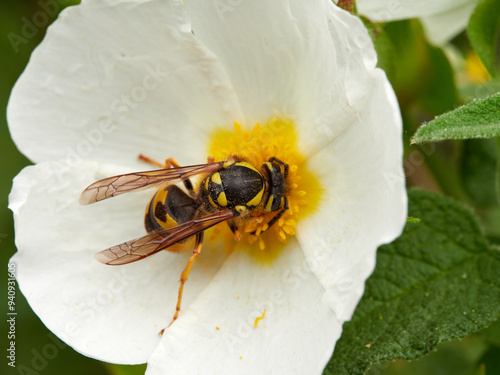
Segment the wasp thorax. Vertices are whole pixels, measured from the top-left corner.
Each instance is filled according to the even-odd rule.
[[[254,166],[247,162],[243,161],[225,162],[224,169],[209,176],[205,180],[202,184],[210,206],[206,209],[210,211],[219,208],[234,208],[240,211],[244,211],[248,208],[252,208],[257,206],[261,203],[265,188],[265,184],[263,176]]]

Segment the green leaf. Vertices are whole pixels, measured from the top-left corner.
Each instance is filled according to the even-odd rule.
[[[433,350],[439,342],[466,336],[486,326],[500,316],[500,251],[489,248],[476,217],[470,209],[440,194],[411,189],[409,193],[409,215],[421,218],[420,224],[408,223],[402,236],[391,244],[379,247],[376,270],[366,283],[365,293],[357,308],[351,321],[344,324],[342,337],[338,342],[333,356],[323,374],[361,374],[372,364],[385,360],[417,358]]]
[[[500,0],[480,0],[477,5],[470,19],[467,30],[471,43],[479,57],[492,77],[495,73],[495,62],[496,36],[500,27],[500,19],[499,14],[500,4]]]
[[[419,143],[433,141],[439,141],[449,139],[459,139],[482,138],[500,136],[500,93],[499,93],[482,100],[478,100],[437,117],[433,120],[421,126],[412,138],[412,143]]]

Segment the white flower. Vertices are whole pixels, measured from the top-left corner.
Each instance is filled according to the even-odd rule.
[[[10,132],[20,150],[37,164],[22,171],[15,179],[9,203],[15,218],[19,286],[32,307],[49,329],[79,352],[104,361],[133,364],[148,362],[148,374],[245,374],[249,373],[320,374],[330,357],[344,321],[350,318],[363,292],[365,280],[374,269],[376,247],[399,236],[406,219],[406,197],[402,167],[401,121],[396,98],[383,72],[376,68],[376,55],[368,35],[360,20],[337,8],[328,0],[177,1],[84,0],[80,6],[67,8],[53,24],[13,90],[8,109]],[[307,216],[297,216],[297,228],[278,227],[278,231],[297,232],[268,262],[259,260],[260,249],[242,241],[236,247],[221,234],[215,241],[207,240],[185,287],[180,318],[159,337],[158,331],[169,324],[175,309],[179,276],[191,251],[178,254],[165,252],[125,266],[109,267],[94,261],[93,253],[145,234],[142,224],[145,207],[154,191],[134,192],[86,207],[78,204],[79,193],[93,181],[120,173],[151,169],[136,159],[140,152],[159,160],[174,156],[183,165],[203,163],[211,152],[232,147],[220,133],[231,134],[235,122],[249,131],[259,122],[263,131],[274,122],[291,124],[296,133],[296,146],[287,133],[270,140],[280,156],[294,148],[305,160],[298,163],[298,171],[309,170],[302,182],[307,190],[308,179],[315,178],[323,190]],[[233,141],[237,143],[250,133],[237,133]]]
[[[357,6],[359,13],[376,22],[383,22],[413,18],[420,18],[426,32],[427,36],[431,42],[437,45],[442,45],[457,35],[466,28],[470,17],[477,3],[477,0],[421,0],[417,1],[413,0],[357,0]]]

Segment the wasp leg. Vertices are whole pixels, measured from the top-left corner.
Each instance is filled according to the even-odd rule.
[[[167,164],[167,161],[164,163],[159,162],[156,160],[142,154],[139,154],[138,158],[142,161],[153,165],[158,167],[161,169],[166,169],[170,168],[170,164]]]
[[[268,227],[264,230],[263,230],[259,233],[262,233],[266,231],[274,225],[289,208],[288,200],[286,196],[284,198],[284,205],[283,209],[279,212],[267,223],[268,225]],[[254,231],[249,234],[255,235],[256,233],[256,231]]]
[[[201,251],[203,239],[203,232],[196,234],[196,243],[194,248],[193,253],[189,259],[187,264],[185,268],[181,274],[180,281],[180,285],[178,293],[178,298],[175,313],[171,322],[167,328],[171,326],[178,317],[179,312],[181,308],[181,303],[183,292],[183,287],[187,280],[196,259]],[[160,331],[159,335],[163,335],[165,328]]]
[[[227,223],[230,229],[234,236],[235,241],[239,241],[243,238],[242,237],[241,233],[235,223],[231,221],[228,221]]]
[[[169,167],[174,168],[178,168],[182,166],[177,162],[175,158],[172,157],[165,160],[165,165],[169,165]]]
[[[162,163],[156,160],[142,154],[139,154],[138,158],[142,161],[151,164],[160,168],[161,169],[177,168],[181,166],[180,165],[173,157],[171,158],[166,159],[164,163]]]
[[[289,166],[288,164],[275,157],[271,157],[268,161],[269,162],[275,162],[284,166],[284,171],[285,179],[288,176]]]
[[[161,169],[178,168],[182,166],[177,162],[175,158],[167,158],[163,164],[157,161],[142,154],[139,154],[139,160],[143,161],[156,166]],[[194,188],[190,180],[188,179],[183,181],[183,183],[192,198],[195,196]]]
[[[182,166],[177,162],[175,158],[172,157],[165,160],[166,169],[167,168],[178,168]],[[194,188],[191,182],[192,181],[188,179],[183,181],[183,183],[188,192],[193,199],[195,196]]]

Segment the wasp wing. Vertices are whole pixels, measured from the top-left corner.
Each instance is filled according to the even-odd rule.
[[[212,173],[218,171],[222,168],[223,162],[213,163],[152,171],[131,173],[111,177],[100,180],[87,187],[82,193],[79,200],[80,204],[85,205],[93,203],[128,192],[156,187],[166,183],[172,184],[182,181],[199,174],[206,173]]]
[[[234,218],[237,214],[232,209],[227,209],[192,220],[172,228],[155,231],[143,237],[139,238],[114,246],[95,254],[95,259],[103,264],[112,265],[119,265],[131,263],[152,255],[180,241],[205,230],[217,224]]]

